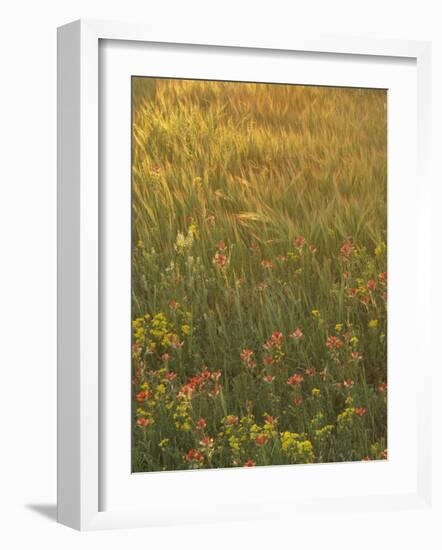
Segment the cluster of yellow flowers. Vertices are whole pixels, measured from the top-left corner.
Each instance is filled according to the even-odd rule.
[[[387,249],[385,242],[381,241],[376,247],[374,251],[375,255],[377,256],[381,256],[385,254]]]
[[[173,418],[175,423],[175,427],[179,430],[186,432],[190,431],[192,426],[191,405],[189,401],[183,401],[177,405],[174,413],[173,414]]]
[[[314,459],[313,445],[309,440],[305,438],[304,434],[299,434],[294,432],[286,431],[281,434],[281,446],[291,462],[298,463],[313,463]]]
[[[355,408],[353,407],[346,407],[337,417],[337,425],[338,429],[342,430],[345,429],[350,429],[353,425],[355,414]]]
[[[232,455],[234,464],[238,463],[243,448],[250,438],[249,432],[251,427],[254,423],[254,417],[250,415],[245,416],[240,419],[233,415],[228,415],[222,419],[221,423],[222,425],[222,430],[217,434],[220,441],[226,439]]]
[[[182,255],[188,250],[192,247],[195,237],[198,233],[198,228],[197,224],[193,223],[189,225],[188,230],[186,236],[183,232],[178,232],[174,246],[177,253]]]
[[[323,444],[329,439],[333,432],[334,428],[334,426],[330,424],[328,424],[316,430],[315,431],[314,436],[317,443],[322,444]]]
[[[148,314],[137,318],[132,322],[133,333],[134,355],[147,352],[152,353],[156,352],[161,355],[172,349],[177,349],[183,346],[185,337],[190,335],[192,331],[192,317],[191,313],[180,309],[177,304],[174,313],[176,320],[169,320],[164,312],[160,312],[152,316]]]

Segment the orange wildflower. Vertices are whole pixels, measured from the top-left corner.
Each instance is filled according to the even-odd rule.
[[[204,460],[204,456],[201,452],[197,450],[192,448],[185,454],[184,459],[187,462],[193,462],[202,463]]]
[[[302,331],[298,326],[290,335],[289,333],[289,338],[295,339],[298,340],[303,338],[304,336]]]
[[[304,381],[304,377],[302,375],[298,374],[295,374],[288,378],[287,383],[287,384],[291,386],[295,386],[299,385]]]
[[[305,237],[303,236],[299,236],[295,239],[294,243],[297,248],[302,248],[306,241]]]
[[[138,392],[135,396],[136,401],[138,402],[142,402],[147,400],[152,397],[152,392],[148,390],[145,390]]]
[[[199,430],[204,429],[207,425],[207,423],[205,419],[204,418],[200,418],[196,423],[196,429]]]
[[[154,422],[151,419],[143,417],[137,419],[136,424],[137,426],[142,428],[150,425]]]
[[[349,239],[341,246],[340,251],[341,255],[345,258],[350,258],[355,248],[351,239]]]

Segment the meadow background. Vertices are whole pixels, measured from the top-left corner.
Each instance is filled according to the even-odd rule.
[[[387,458],[387,318],[386,314],[387,260],[387,119],[385,90],[132,78],[132,175],[133,471],[140,471],[382,459]]]

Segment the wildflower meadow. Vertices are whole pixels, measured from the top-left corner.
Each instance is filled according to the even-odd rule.
[[[144,78],[132,78],[132,381],[133,403],[132,467],[134,472],[374,460],[387,459],[387,115],[385,90]]]

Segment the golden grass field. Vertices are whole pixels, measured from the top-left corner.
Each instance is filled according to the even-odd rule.
[[[386,91],[378,90],[140,78],[132,79],[132,259],[133,471],[148,471],[383,459],[387,458],[387,140]]]

